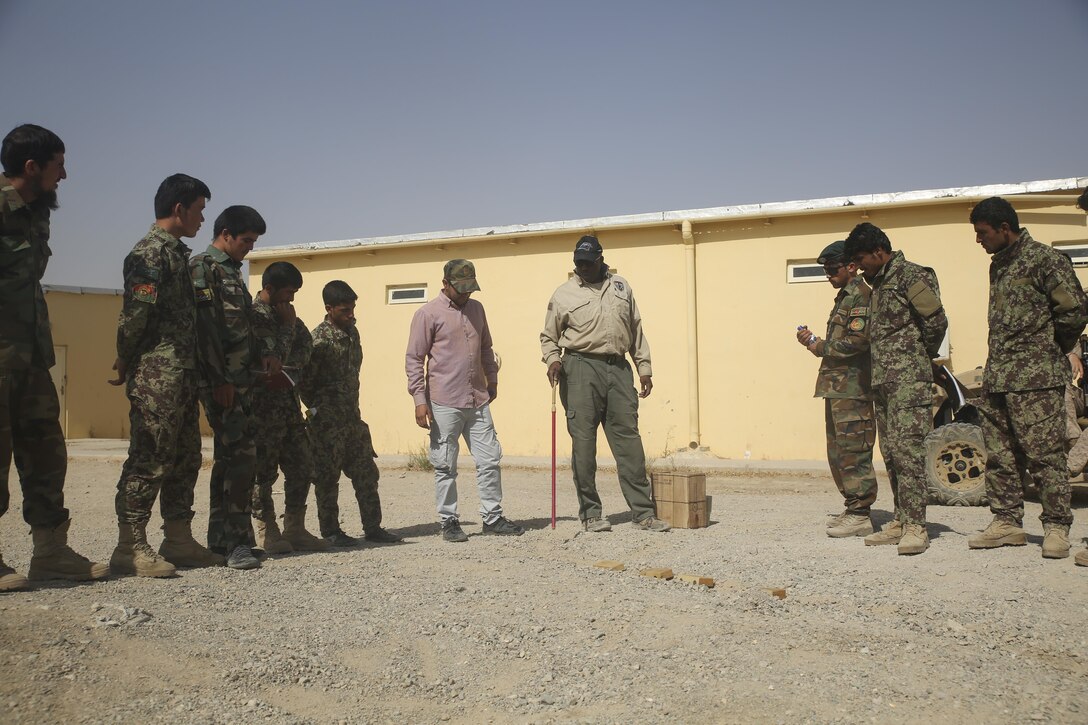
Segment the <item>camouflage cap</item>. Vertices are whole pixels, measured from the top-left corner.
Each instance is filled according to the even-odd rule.
[[[473,263],[465,259],[455,259],[447,262],[443,271],[443,278],[451,284],[457,292],[463,294],[481,289],[476,280],[476,275]]]
[[[817,263],[821,265],[827,265],[832,263],[836,263],[840,264],[845,263],[845,240],[838,240],[829,245],[822,251],[817,259]]]

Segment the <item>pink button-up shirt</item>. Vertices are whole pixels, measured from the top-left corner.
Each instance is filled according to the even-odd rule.
[[[416,405],[432,402],[456,408],[477,408],[489,402],[488,383],[497,384],[498,367],[492,347],[492,340],[483,306],[471,298],[461,310],[442,292],[436,297],[415,312],[411,325],[405,359],[408,389]]]

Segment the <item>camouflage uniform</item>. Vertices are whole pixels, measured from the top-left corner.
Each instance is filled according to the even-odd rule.
[[[312,331],[313,353],[301,382],[301,396],[308,409],[314,466],[314,482],[321,536],[330,536],[341,530],[339,522],[338,493],[341,470],[351,480],[359,506],[364,529],[372,530],[381,525],[382,515],[378,487],[379,474],[368,425],[361,418],[359,406],[360,374],[363,355],[358,330],[354,327],[345,333],[326,319]]]
[[[297,511],[305,506],[312,475],[312,463],[308,433],[301,412],[297,389],[273,390],[259,384],[253,391],[253,415],[256,434],[256,474],[252,500],[253,518],[260,520],[276,517],[271,492],[280,467],[284,473],[285,508],[289,511]],[[287,372],[297,383],[311,356],[313,344],[311,334],[302,321],[297,318],[292,328],[279,325],[272,307],[258,298],[253,305],[253,317],[257,326],[277,330],[275,355],[283,362]]]
[[[241,265],[213,245],[191,258],[190,266],[197,307],[197,338],[201,380],[201,398],[214,435],[214,461],[211,473],[208,542],[210,550],[228,554],[238,545],[255,545],[250,520],[250,513],[256,458],[250,391],[254,381],[253,371],[262,357],[274,355],[275,331],[266,327],[256,328],[251,321],[252,300],[241,274]],[[233,405],[226,409],[213,400],[213,389],[224,384],[232,384],[235,390]]]
[[[897,519],[903,523],[924,524],[928,494],[925,475],[924,437],[932,430],[932,358],[937,356],[947,328],[947,319],[940,299],[937,277],[931,269],[907,261],[901,251],[896,251],[872,282],[870,337],[873,387],[881,452],[889,474]]]
[[[190,251],[185,244],[155,224],[124,260],[124,294],[117,335],[117,356],[126,366],[126,393],[130,402],[130,449],[118,483],[115,505],[119,523],[147,524],[155,499],[161,492],[160,509],[164,520],[192,520],[194,489],[201,462],[201,452],[197,397],[195,303],[187,262]]]
[[[872,454],[876,436],[873,404],[870,389],[871,367],[869,356],[869,309],[871,289],[859,275],[838,291],[827,327],[826,338],[818,342],[815,351],[822,359],[814,396],[825,398],[825,426],[829,467],[849,513],[867,516],[877,496],[877,484],[872,465]]]
[[[32,527],[53,529],[70,518],[64,504],[63,488],[66,471],[66,446],[59,422],[59,400],[49,370],[55,363],[47,306],[40,282],[52,252],[48,246],[50,210],[42,204],[26,204],[5,176],[0,178],[0,354],[0,517],[9,507],[8,477],[13,454],[23,493],[23,518]]]
[[[1042,506],[1041,522],[1067,526],[1073,521],[1064,452],[1064,387],[1069,377],[1069,364],[1064,354],[1074,349],[1088,319],[1085,298],[1068,258],[1046,245],[1036,242],[1024,228],[1017,241],[992,256],[990,270],[988,358],[983,380],[984,398],[982,428],[988,456],[985,476],[993,514],[1022,523],[1024,511],[1020,472],[1027,470],[1039,487]]]

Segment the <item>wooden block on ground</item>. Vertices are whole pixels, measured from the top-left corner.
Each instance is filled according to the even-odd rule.
[[[787,595],[785,588],[778,588],[768,587],[763,589],[769,594],[779,599],[785,599]]]
[[[640,575],[650,577],[666,580],[671,580],[674,576],[673,571],[668,568],[648,568],[640,571]]]
[[[622,562],[610,560],[600,560],[594,563],[594,567],[600,568],[613,571],[625,571],[625,566]]]
[[[651,477],[654,498],[667,501],[676,501],[690,503],[704,501],[706,497],[705,484],[706,475],[702,473],[654,472]]]
[[[702,528],[707,526],[708,518],[707,501],[693,502],[685,502],[657,499],[655,503],[656,517],[667,522],[675,528]]]
[[[712,589],[715,585],[715,580],[710,577],[688,574],[681,574],[677,576],[682,582],[693,584],[702,585]]]

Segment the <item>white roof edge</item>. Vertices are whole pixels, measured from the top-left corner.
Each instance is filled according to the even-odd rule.
[[[353,248],[451,242],[459,240],[555,233],[578,230],[614,228],[676,223],[686,220],[694,221],[769,216],[810,211],[824,211],[850,207],[871,207],[931,201],[941,201],[1070,190],[1088,186],[1088,177],[1068,177],[1068,178],[949,188],[845,196],[806,200],[762,203],[612,216],[452,230],[273,246],[251,251],[249,259],[330,251],[345,251]]]
[[[119,296],[124,294],[122,289],[101,288],[59,285],[48,285],[41,285],[44,292],[58,292],[71,293],[85,295],[112,295]]]

